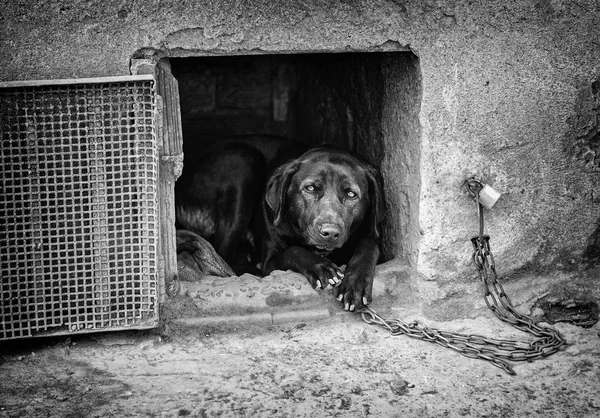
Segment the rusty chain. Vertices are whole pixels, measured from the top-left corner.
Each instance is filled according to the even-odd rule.
[[[521,314],[515,309],[497,277],[494,260],[490,247],[488,235],[484,235],[483,209],[478,194],[481,189],[482,184],[472,179],[467,185],[468,190],[476,199],[479,217],[479,235],[471,239],[474,251],[472,258],[483,286],[486,305],[502,321],[511,324],[514,328],[533,335],[536,339],[531,342],[525,342],[502,339],[490,338],[475,334],[468,334],[438,330],[430,327],[418,321],[407,323],[399,319],[386,319],[367,306],[360,311],[362,318],[366,323],[379,325],[387,330],[393,335],[404,335],[414,338],[436,343],[442,346],[456,351],[466,357],[485,360],[511,374],[515,374],[510,362],[529,361],[556,353],[567,342],[557,330],[537,324],[531,317]]]

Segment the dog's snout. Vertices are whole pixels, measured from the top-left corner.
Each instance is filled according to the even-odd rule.
[[[340,238],[341,234],[341,229],[334,224],[328,223],[320,225],[319,230],[320,236],[324,239],[334,242]]]

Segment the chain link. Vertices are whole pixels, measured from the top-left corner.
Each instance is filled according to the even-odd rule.
[[[521,314],[515,309],[497,277],[494,260],[489,243],[490,237],[483,234],[483,210],[478,198],[481,183],[476,184],[468,183],[468,189],[476,198],[480,223],[479,235],[471,239],[474,251],[472,258],[484,289],[484,297],[486,304],[496,317],[521,331],[531,334],[537,338],[533,342],[527,342],[490,338],[475,334],[466,334],[439,330],[429,327],[418,321],[407,323],[399,319],[386,319],[367,306],[360,311],[363,320],[369,324],[376,324],[386,329],[393,335],[404,335],[413,338],[436,343],[442,346],[456,351],[466,357],[485,360],[511,374],[515,374],[510,362],[529,361],[554,354],[567,343],[561,333],[550,327],[539,326],[531,317]]]

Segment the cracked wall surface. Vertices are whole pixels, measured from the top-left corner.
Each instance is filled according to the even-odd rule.
[[[557,274],[586,276],[598,263],[600,211],[599,117],[600,43],[600,7],[596,0],[568,1],[514,0],[509,2],[454,0],[390,0],[333,2],[248,0],[244,1],[101,0],[28,1],[2,0],[0,19],[0,80],[14,80],[129,75],[130,58],[157,55],[174,57],[280,53],[412,50],[419,58],[423,96],[419,114],[421,138],[418,151],[393,147],[420,161],[412,164],[420,173],[418,202],[400,202],[418,207],[419,229],[405,232],[414,235],[416,244],[410,248],[424,290],[434,281],[439,289],[428,296],[432,301],[473,280],[470,237],[477,233],[477,209],[460,185],[473,174],[503,194],[496,206],[486,213],[486,224],[500,272],[512,279],[534,274],[549,282]],[[598,292],[598,285],[590,278],[587,282],[591,291]],[[385,155],[384,164],[396,164],[394,156]]]

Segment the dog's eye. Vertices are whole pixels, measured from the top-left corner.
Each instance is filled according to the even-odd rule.
[[[354,193],[356,192],[349,190],[351,191],[347,191],[347,197],[351,199],[357,198],[358,197],[357,193]]]
[[[305,185],[305,190],[309,192],[314,192],[315,190],[315,186],[311,184],[310,184],[306,186]]]

